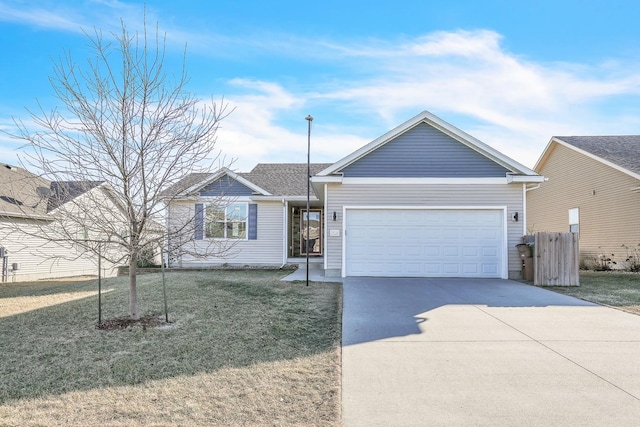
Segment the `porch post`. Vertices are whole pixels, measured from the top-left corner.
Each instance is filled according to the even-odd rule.
[[[309,115],[305,118],[308,122],[308,140],[307,163],[307,189],[306,212],[307,217],[306,220],[306,238],[305,242],[306,264],[306,286],[309,286],[309,249],[308,244],[310,233],[310,176],[310,145],[311,123],[313,121],[313,117]]]

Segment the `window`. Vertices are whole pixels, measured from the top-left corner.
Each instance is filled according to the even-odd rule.
[[[568,213],[569,217],[569,231],[573,233],[578,233],[579,231],[579,208],[571,208],[573,209],[569,209]]]
[[[221,206],[213,204],[206,206],[205,223],[205,238],[247,239],[247,203],[234,203],[227,206]]]
[[[87,243],[85,242],[89,239],[89,235],[88,228],[84,225],[78,225],[76,231],[76,242],[75,240],[76,253],[80,254],[85,252]]]

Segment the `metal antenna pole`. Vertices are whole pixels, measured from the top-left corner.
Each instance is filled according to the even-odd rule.
[[[101,259],[101,249],[103,245],[99,244],[98,249],[98,326],[102,326],[102,288],[102,282]]]
[[[311,178],[310,169],[310,145],[311,125],[313,118],[310,114],[304,119],[308,121],[308,140],[307,163],[307,186],[306,217],[306,237],[305,242],[306,264],[306,286],[309,286],[309,248],[310,226],[310,176]]]

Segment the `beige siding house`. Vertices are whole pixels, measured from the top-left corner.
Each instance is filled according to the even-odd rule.
[[[167,191],[169,235],[176,229],[188,230],[177,243],[168,242],[171,266],[260,265],[280,266],[298,262],[307,255],[324,268],[325,275],[338,277],[359,276],[521,278],[521,264],[516,247],[525,231],[525,191],[543,181],[543,177],[455,127],[424,111],[334,164],[311,164],[311,209],[306,212],[307,164],[260,164],[249,173],[237,173],[226,169],[210,174],[191,174]],[[206,256],[206,250],[220,244],[226,250]]]
[[[541,231],[579,232],[581,261],[587,265],[610,257],[617,267],[623,267],[628,252],[623,246],[639,248],[640,240],[640,146],[640,136],[558,136],[552,138],[533,170],[549,179],[538,188],[527,192],[527,227],[530,232]]]
[[[76,223],[70,225],[66,214],[80,206],[90,206],[91,215],[108,218],[116,226],[118,208],[107,187],[103,183],[50,182],[21,168],[0,163],[0,282],[11,282],[28,281],[87,275],[98,275],[97,258],[80,245],[65,241],[66,237],[76,238],[80,235],[88,235],[91,231],[92,218],[87,217],[86,226],[79,227]],[[102,265],[102,274],[106,277],[115,275],[117,271],[114,264],[104,261]]]

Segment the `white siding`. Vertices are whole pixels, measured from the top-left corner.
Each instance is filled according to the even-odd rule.
[[[78,223],[72,223],[62,215],[62,221],[46,221],[22,219],[3,219],[0,223],[0,245],[8,249],[9,282],[28,281],[87,275],[98,275],[98,260],[96,255],[81,250],[78,245],[65,241],[55,242],[41,238],[48,235],[50,239],[65,239],[68,234],[76,236],[79,228]],[[91,238],[92,228],[91,222],[101,218],[107,223],[117,228],[124,227],[116,225],[123,219],[118,216],[119,210],[101,188],[97,187],[86,194],[75,199],[64,207],[70,216],[79,210],[79,206],[90,206],[91,218],[87,220],[87,228]],[[115,276],[117,272],[117,265],[102,259],[102,276],[107,277]],[[121,258],[120,248],[113,248],[113,259]],[[18,270],[12,271],[12,263],[18,263]]]
[[[516,222],[512,220],[513,214],[518,211],[520,219],[523,217],[523,189],[522,184],[384,184],[377,185],[356,184],[328,184],[326,205],[327,209],[327,218],[332,218],[332,212],[337,212],[337,221],[327,221],[326,266],[333,273],[342,270],[342,248],[343,236],[331,236],[331,230],[343,230],[343,206],[410,206],[433,207],[477,206],[488,207],[506,207],[508,273],[510,278],[520,278],[521,264],[515,245],[519,243],[524,231],[523,221]]]
[[[0,225],[0,233],[4,236],[0,241],[0,246],[4,246],[8,251],[9,274],[8,282],[29,281],[87,275],[97,275],[97,257],[90,254],[82,255],[71,243],[59,243],[48,242],[33,235],[38,233],[39,226],[32,221],[20,221],[19,223],[24,233],[13,231],[14,225]],[[115,276],[116,272],[114,265],[103,261],[103,277]],[[12,263],[18,263],[20,268],[16,271],[12,271],[11,267]]]
[[[193,240],[193,227],[187,227],[186,232],[190,241],[187,246],[192,249],[173,262],[170,266],[195,267],[201,267],[216,266],[224,264],[242,266],[279,266],[283,264],[284,244],[284,208],[281,200],[272,202],[259,202],[257,216],[257,240],[211,239]],[[174,228],[186,220],[193,221],[195,208],[196,201],[181,202],[172,203],[169,210],[169,227]]]

